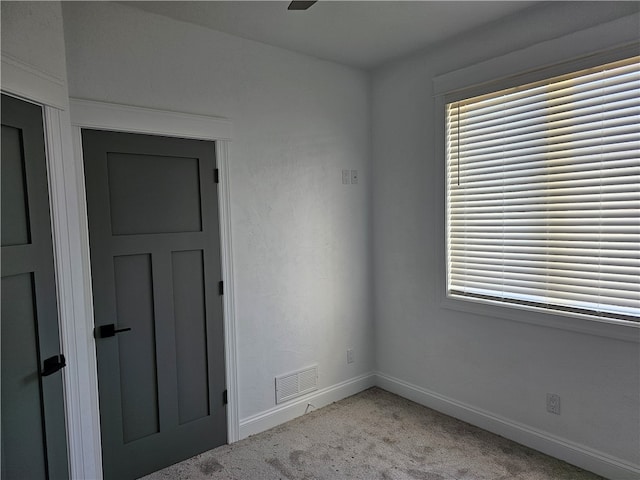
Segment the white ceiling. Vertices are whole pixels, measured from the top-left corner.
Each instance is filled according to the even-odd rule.
[[[371,68],[393,59],[425,48],[466,31],[496,20],[537,3],[533,1],[343,1],[321,0],[306,11],[287,11],[288,1],[128,1],[123,3],[151,12],[309,55],[361,68]]]

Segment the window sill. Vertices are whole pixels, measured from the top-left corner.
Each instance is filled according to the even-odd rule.
[[[532,306],[507,304],[497,301],[470,298],[452,295],[444,295],[441,304],[442,308],[489,317],[497,318],[551,328],[604,337],[619,340],[640,343],[640,322],[609,319],[583,314],[564,312],[551,312],[546,309]]]

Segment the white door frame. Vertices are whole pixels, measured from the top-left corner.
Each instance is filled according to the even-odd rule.
[[[84,345],[70,342],[74,337],[70,331],[76,319],[84,316],[83,304],[77,300],[82,296],[84,287],[81,274],[80,257],[72,254],[79,245],[77,214],[78,198],[74,189],[75,183],[74,163],[71,143],[67,86],[66,79],[52,75],[35,66],[2,52],[1,60],[2,78],[2,92],[41,106],[43,110],[47,173],[49,189],[49,203],[51,223],[61,350],[67,358],[67,367],[62,370],[64,390],[67,450],[69,457],[69,471],[71,478],[91,478],[101,475],[101,468],[96,472],[93,453],[99,445],[92,445],[86,433],[87,422],[78,422],[83,417],[82,404],[87,403],[86,390],[81,388],[83,366],[77,362],[76,354]]]
[[[75,253],[81,256],[83,266],[85,319],[77,319],[73,326],[74,342],[89,345],[76,354],[85,354],[78,360],[86,365],[88,375],[85,379],[85,389],[91,400],[84,405],[86,418],[77,418],[81,422],[90,422],[89,428],[84,428],[79,424],[76,431],[90,431],[92,438],[88,439],[97,447],[93,449],[95,472],[102,476],[100,425],[99,420],[97,370],[93,332],[94,319],[93,314],[88,225],[81,133],[81,128],[91,128],[103,130],[162,135],[166,136],[216,141],[216,160],[220,181],[218,190],[222,276],[225,286],[225,293],[223,297],[226,386],[228,391],[227,420],[227,438],[229,443],[239,440],[239,424],[237,394],[237,354],[230,211],[229,170],[229,145],[231,138],[231,122],[225,119],[77,99],[70,99],[71,134],[75,164],[76,191],[79,199],[79,210],[80,250]]]

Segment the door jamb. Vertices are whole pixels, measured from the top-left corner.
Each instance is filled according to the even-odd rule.
[[[71,133],[76,171],[76,188],[78,197],[81,244],[78,252],[81,256],[84,284],[84,299],[86,315],[84,321],[76,318],[75,341],[89,346],[83,350],[88,354],[81,360],[86,362],[89,378],[89,385],[84,385],[91,397],[90,411],[84,413],[89,417],[77,420],[92,423],[92,442],[99,447],[94,450],[96,472],[102,475],[101,443],[99,423],[97,368],[92,327],[94,323],[92,301],[92,292],[89,250],[88,223],[81,137],[81,128],[93,128],[103,130],[160,135],[175,137],[216,141],[216,165],[219,170],[218,194],[222,276],[225,287],[223,299],[226,387],[228,391],[227,418],[227,442],[232,443],[239,440],[239,419],[237,395],[237,350],[231,232],[229,172],[231,121],[221,118],[181,113],[70,98]]]

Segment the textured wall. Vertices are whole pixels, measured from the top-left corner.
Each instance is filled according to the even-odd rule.
[[[136,10],[125,5],[97,2],[70,2],[63,4],[70,96],[80,98],[224,117],[233,122],[230,168],[231,213],[238,330],[240,419],[245,418],[275,406],[274,376],[318,362],[320,389],[372,370],[372,324],[370,308],[369,105],[369,81],[366,73]],[[359,169],[360,184],[342,186],[341,169]],[[346,365],[346,349],[352,347],[356,353],[356,363]]]
[[[636,11],[638,5],[594,2],[585,5],[568,3],[543,5],[419,55],[396,62],[375,71],[373,79],[373,144],[374,166],[373,198],[374,226],[374,301],[377,368],[383,373],[530,427],[547,432],[630,462],[639,463],[640,354],[637,342],[629,342],[449,310],[441,308],[438,287],[439,253],[436,246],[443,231],[436,193],[443,191],[436,164],[443,160],[434,156],[434,128],[436,120],[431,80],[436,76]],[[561,416],[549,415],[545,409],[546,392],[561,394],[563,411]],[[605,48],[610,40],[607,34],[595,40]]]
[[[66,72],[62,12],[60,2],[21,2],[1,1],[1,33],[2,53],[27,65],[33,67],[62,82],[66,81]]]

